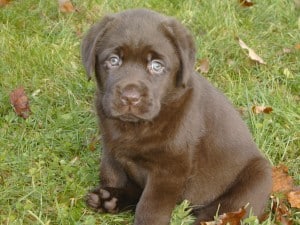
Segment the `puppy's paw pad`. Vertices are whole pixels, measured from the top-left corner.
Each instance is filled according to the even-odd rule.
[[[113,213],[117,212],[117,200],[118,202],[117,198],[113,197],[111,200],[103,202],[105,203],[103,204],[105,208],[108,212]]]
[[[100,196],[102,199],[109,199],[110,197],[110,192],[106,190],[102,189],[99,190]]]
[[[110,192],[104,189],[98,189],[87,194],[86,201],[87,205],[93,209],[98,212],[105,212],[114,213],[118,212],[118,206],[117,204],[118,200],[117,198],[112,196]]]
[[[86,201],[87,205],[94,209],[98,209],[101,204],[100,202],[100,198],[99,195],[96,194],[91,192],[92,193],[89,193],[86,197]]]

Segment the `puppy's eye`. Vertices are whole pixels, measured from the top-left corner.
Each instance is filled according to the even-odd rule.
[[[121,58],[117,55],[114,55],[110,56],[106,62],[107,62],[109,68],[117,67],[121,65],[122,61]]]
[[[153,60],[149,62],[148,68],[151,73],[159,74],[163,72],[165,67],[164,67],[163,63],[159,60]]]

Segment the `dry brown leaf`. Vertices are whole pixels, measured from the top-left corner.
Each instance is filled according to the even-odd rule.
[[[243,207],[238,210],[239,211],[226,213],[222,214],[219,218],[219,222],[218,225],[224,225],[228,224],[233,225],[240,225],[241,223],[242,218],[246,215],[246,212],[245,207]]]
[[[289,208],[286,203],[283,199],[279,199],[273,198],[272,201],[273,201],[273,205],[272,212],[274,213],[275,219],[275,224],[288,225],[292,225],[293,223],[292,219],[291,218],[291,212],[289,209]]]
[[[198,69],[200,72],[201,73],[206,74],[204,73],[208,73],[210,65],[209,64],[209,60],[207,58],[203,58],[205,59],[201,59],[199,62],[199,66]]]
[[[255,53],[253,49],[249,48],[245,43],[246,42],[242,41],[239,37],[238,40],[239,44],[242,49],[246,49],[248,51],[248,55],[250,59],[261,64],[266,64],[262,58]]]
[[[300,44],[296,44],[295,47],[296,50],[300,50]]]
[[[271,197],[273,204],[272,212],[274,213],[275,219],[276,224],[289,225],[293,225],[292,213],[289,204],[295,208],[300,208],[300,187],[294,187],[294,182],[291,176],[288,175],[288,167],[282,164],[278,166],[272,168],[273,171],[272,176],[273,182],[272,193],[283,193],[284,195],[279,198]]]
[[[300,209],[300,187],[297,188],[289,192],[287,195],[288,200],[291,206],[291,207]]]
[[[253,106],[252,108],[252,112],[255,114],[259,114],[264,113],[268,114],[272,112],[273,111],[272,107],[258,106]]]
[[[293,189],[294,185],[294,183],[292,177],[288,175],[288,167],[282,164],[278,166],[272,168],[272,178],[273,182],[272,191],[273,193],[282,192],[280,193],[285,193]]]
[[[241,221],[246,214],[246,212],[245,207],[243,207],[238,210],[239,211],[225,213],[219,216],[217,221],[201,222],[200,225],[226,225],[228,224],[233,225],[240,225],[241,223]]]
[[[75,12],[75,9],[73,5],[70,0],[58,0],[59,6],[60,13],[61,12],[66,13]]]
[[[244,7],[249,7],[254,5],[254,3],[250,0],[239,0],[240,5]]]
[[[5,6],[5,5],[9,4],[10,0],[0,0],[0,7]]]
[[[25,119],[29,117],[30,111],[29,104],[29,100],[25,93],[24,89],[23,87],[19,87],[10,93],[10,101],[12,105],[14,108],[14,110],[18,116],[20,116]]]

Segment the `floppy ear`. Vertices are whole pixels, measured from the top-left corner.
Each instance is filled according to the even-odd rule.
[[[172,19],[167,20],[169,21],[163,22],[163,29],[168,38],[170,39],[176,49],[178,53],[179,58],[180,62],[180,68],[177,75],[176,80],[176,84],[178,87],[181,86],[185,87],[189,78],[194,71],[195,57],[196,50],[195,48],[195,44],[193,38],[187,29],[180,23],[176,20]]]
[[[97,44],[102,37],[103,37],[112,21],[113,21],[114,17],[110,16],[107,16],[99,23],[91,27],[90,29],[84,38],[82,42],[81,49],[82,61],[87,73],[88,78],[89,80],[91,79],[91,75],[95,72],[96,58],[96,48]]]

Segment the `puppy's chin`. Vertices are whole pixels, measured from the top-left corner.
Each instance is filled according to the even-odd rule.
[[[144,121],[143,119],[131,114],[124,114],[122,115],[121,115],[117,117],[115,117],[115,118],[120,120],[124,122],[128,122],[137,123],[137,122]]]
[[[153,120],[156,116],[152,116],[148,114],[146,115],[136,115],[131,113],[119,114],[115,114],[113,113],[109,116],[112,118],[116,120],[118,120],[124,122],[134,123],[149,122]]]

